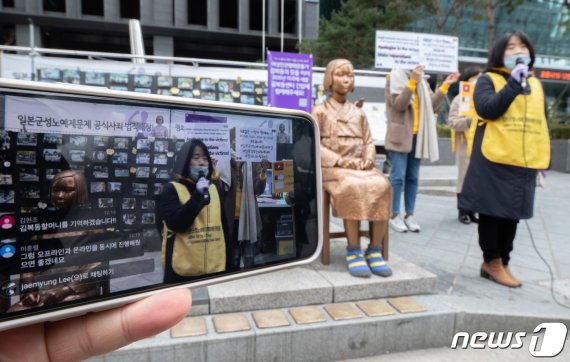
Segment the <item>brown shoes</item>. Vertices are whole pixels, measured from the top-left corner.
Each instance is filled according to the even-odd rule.
[[[515,278],[508,272],[506,270],[502,263],[501,257],[487,262],[485,262],[481,265],[480,276],[491,280],[499,284],[509,287],[514,288],[519,287],[523,284]]]
[[[508,266],[504,266],[505,271],[510,278],[511,278],[516,282],[517,282],[519,287],[523,285],[523,283],[511,273],[510,268]]]

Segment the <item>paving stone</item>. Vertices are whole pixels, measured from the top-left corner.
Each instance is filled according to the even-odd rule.
[[[203,317],[191,317],[189,318],[185,318],[175,326],[171,328],[171,335],[173,338],[198,336],[207,334],[208,332],[205,321]]]
[[[382,301],[376,300],[369,301],[365,301],[356,303],[356,304],[368,317],[378,317],[392,315],[396,313],[394,309],[389,306],[389,305]]]
[[[426,308],[411,298],[407,297],[400,297],[398,298],[390,298],[387,300],[389,304],[401,313],[413,313],[422,312],[426,311]]]
[[[324,322],[327,320],[321,310],[317,307],[301,307],[299,308],[294,308],[289,310],[289,312],[297,324],[306,324]]]
[[[214,326],[217,333],[225,333],[243,331],[248,330],[251,328],[245,316],[242,314],[234,313],[236,314],[218,315],[213,317]]]
[[[273,328],[282,327],[290,325],[290,323],[284,313],[280,310],[269,310],[267,311],[257,311],[252,313],[252,316],[258,328]]]
[[[336,321],[340,320],[355,319],[363,317],[362,313],[351,303],[343,303],[341,304],[332,304],[324,306],[324,308],[328,314],[332,317],[332,319]]]

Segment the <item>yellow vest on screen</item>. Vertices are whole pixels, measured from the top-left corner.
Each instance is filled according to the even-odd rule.
[[[162,265],[166,264],[166,244],[168,239],[174,235],[174,243],[172,259],[172,268],[180,276],[195,276],[224,271],[226,263],[226,254],[224,234],[222,226],[220,199],[216,188],[213,184],[209,186],[210,204],[203,207],[191,226],[184,232],[175,232],[169,229],[164,221],[163,226]],[[171,182],[175,187],[181,204],[184,205],[191,197],[189,191],[183,184],[176,182]]]
[[[472,122],[478,125],[486,124],[486,128],[482,143],[482,153],[490,162],[534,169],[546,169],[550,162],[550,140],[546,117],[544,111],[544,93],[540,83],[536,78],[532,77],[527,80],[531,90],[531,95],[518,95],[511,104],[506,112],[496,120],[483,120],[483,122]],[[507,83],[506,79],[501,75],[489,72],[487,74],[492,80],[497,93],[503,89]]]

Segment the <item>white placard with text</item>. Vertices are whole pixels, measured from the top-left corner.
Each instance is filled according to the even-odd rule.
[[[375,58],[375,67],[377,68],[390,70],[394,68],[408,69],[412,69],[419,64],[424,65],[428,72],[450,73],[458,70],[458,56],[459,42],[457,37],[429,34],[423,34],[407,32],[381,31],[376,31]]]

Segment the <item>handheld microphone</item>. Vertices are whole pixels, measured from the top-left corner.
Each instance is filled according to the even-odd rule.
[[[207,188],[204,190],[203,197],[205,201],[209,201],[210,195],[209,196],[209,191]],[[205,177],[205,175],[203,171],[199,171],[199,179]]]
[[[523,94],[525,95],[529,95],[531,92],[529,85],[528,87],[527,78],[529,76],[522,76],[521,79],[521,85],[523,89]],[[516,60],[516,64],[522,64],[526,65],[526,64],[522,58],[517,58]]]

